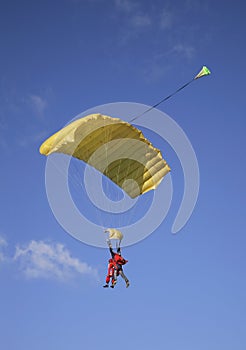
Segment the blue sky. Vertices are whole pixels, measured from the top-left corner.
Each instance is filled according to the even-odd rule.
[[[168,1],[92,0],[32,1],[3,1],[0,6],[0,107],[0,146],[1,168],[0,194],[1,208],[0,234],[0,343],[3,350],[104,349],[115,345],[119,349],[144,349],[192,350],[245,349],[246,342],[245,263],[245,103],[245,5],[243,1]],[[182,127],[193,146],[199,163],[201,184],[196,208],[186,226],[176,235],[171,234],[171,228],[179,206],[183,190],[182,168],[172,149],[161,143],[157,135],[149,135],[153,144],[161,148],[172,168],[174,196],[168,215],[159,228],[145,240],[124,249],[124,256],[130,261],[124,270],[132,283],[127,290],[121,280],[114,291],[101,288],[105,277],[108,252],[79,242],[66,233],[55,219],[49,206],[45,190],[45,158],[39,154],[38,149],[43,140],[80,113],[95,106],[116,102],[134,102],[152,105],[193,77],[203,65],[207,65],[213,74],[198,81],[159,107]]]

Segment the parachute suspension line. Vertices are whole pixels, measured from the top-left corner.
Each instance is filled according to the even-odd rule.
[[[83,189],[80,173],[76,165],[77,165],[76,162],[72,162],[69,166],[71,166],[76,170],[75,175],[77,176],[72,176],[68,168],[68,177],[70,181],[71,184],[75,190],[79,189],[80,191],[81,187]],[[51,161],[51,162],[56,168],[63,176],[66,176],[66,172],[67,171],[63,170],[67,163],[65,159],[61,161],[63,163],[64,167],[58,167],[55,161],[54,162],[52,158]]]
[[[84,187],[83,184],[83,180],[82,173],[77,162],[77,159],[72,159],[72,162],[70,166],[74,169],[72,172],[75,175],[73,176],[70,174],[71,172],[69,172],[69,177],[71,181],[72,179],[71,183],[73,184],[74,188],[78,189],[79,191],[81,190],[85,193]]]
[[[106,176],[101,178],[103,184],[107,185],[106,178],[111,191],[110,181],[113,177],[115,184],[122,188],[132,199],[143,193],[149,191],[153,188],[152,184],[148,180],[139,178],[138,172],[143,170],[146,165],[146,160],[143,155],[149,154],[154,161],[160,161],[164,168],[167,163],[146,138],[144,138],[138,129],[130,124],[119,119],[118,120],[111,117],[99,114],[93,114],[76,120],[52,135],[48,139],[44,141],[40,147],[40,153],[47,156],[53,153],[61,153],[72,156],[77,159],[86,163],[86,167],[100,173]],[[90,176],[93,182],[93,174],[86,172],[86,176],[83,187],[87,195],[89,202],[88,209],[94,204],[100,200],[106,200],[104,196],[98,197],[99,193],[93,185],[88,193],[88,185],[91,185]],[[113,221],[113,214],[108,213],[105,218],[106,210],[98,210],[104,208],[98,205],[96,214],[103,216],[103,227],[108,226],[106,219]],[[128,177],[140,185],[140,191],[138,194],[134,186],[129,182],[127,186],[122,186],[122,180],[126,179],[126,171],[127,169]],[[152,176],[154,185],[158,185],[164,175],[157,174],[158,176]],[[133,145],[128,151],[128,140],[136,140]],[[116,141],[116,145],[111,147],[110,140]],[[114,203],[112,203],[112,208],[111,213],[117,213],[114,209]],[[95,213],[88,210],[89,218]],[[80,163],[74,162],[74,167],[79,166]],[[96,197],[98,201],[94,201],[90,195]],[[107,162],[114,162],[107,168]],[[117,181],[116,175],[118,170],[120,173]],[[142,157],[141,160],[136,158],[137,154]],[[118,217],[125,220],[125,216],[118,216]],[[89,141],[91,136],[95,136],[93,140]],[[119,142],[119,135],[122,139],[122,143]],[[107,200],[107,205],[111,204],[109,200]],[[80,176],[84,172],[78,172]],[[78,190],[74,194],[78,196]],[[167,172],[170,170],[167,165]],[[117,170],[115,166],[120,166]],[[114,219],[118,219],[115,214]],[[76,152],[73,151],[76,146]],[[127,199],[124,203],[128,203]]]
[[[80,200],[81,198],[81,190],[84,195],[87,195],[86,191],[83,185],[83,181],[84,181],[82,174],[83,173],[80,168],[77,159],[71,159],[67,172],[63,169],[67,166],[67,162],[65,159],[59,160],[62,162],[62,166],[58,166],[56,162],[51,158],[50,160],[53,165],[59,173],[63,176],[68,176],[68,189],[72,199]],[[73,193],[71,193],[72,188],[74,189]],[[77,206],[77,203],[74,204]]]
[[[120,171],[121,169],[122,159],[121,157],[120,162],[118,166],[117,175],[116,173],[117,182],[118,184],[119,180]],[[119,219],[117,221],[118,227],[121,227],[122,224],[121,215],[118,215]],[[117,188],[117,199],[118,203],[121,198],[120,197],[120,190],[121,189]]]
[[[104,174],[107,178],[105,184],[106,184],[105,188],[106,192],[105,196],[108,197],[110,190],[110,181],[112,180],[109,180],[109,166],[110,166],[109,162],[109,158],[108,151],[110,146],[109,143],[112,138],[112,132],[111,128],[107,127],[108,126],[108,122],[107,124],[105,119],[104,122],[104,145],[106,160],[106,165]],[[104,203],[105,205],[105,211],[108,213],[110,213],[110,200],[112,200],[109,196],[109,202],[107,197]],[[105,222],[103,222],[103,227],[105,226]],[[102,211],[101,214],[103,217]],[[107,225],[108,227],[108,222]]]
[[[95,206],[95,215],[98,223],[102,224],[102,219],[100,210],[97,210],[96,206],[97,201],[96,200],[95,196],[94,191],[90,191],[89,194],[86,188],[86,176],[85,178],[87,164],[85,162],[85,166],[83,172],[80,165],[80,160],[76,159],[74,159],[72,163],[74,176],[77,176],[78,180],[77,185],[78,183],[79,190],[82,190],[83,196],[88,197],[94,208]],[[97,171],[92,165],[89,169],[89,174],[92,178],[96,176]],[[73,176],[70,177],[73,178]],[[80,197],[77,198],[80,199]]]
[[[130,210],[129,216],[128,214],[129,219],[128,219],[130,224],[132,224],[136,213],[137,203],[135,203],[133,207]],[[138,166],[137,170],[136,175],[137,173],[136,178],[137,179],[138,179],[140,174],[140,169]],[[131,187],[132,185],[132,189],[133,189],[135,185],[134,181],[133,180]],[[140,187],[139,190],[140,192]]]
[[[130,225],[132,224],[132,219],[134,215],[134,207],[131,207],[129,210],[129,214],[127,216],[127,220]],[[134,188],[135,184],[133,178],[131,177],[131,173],[129,174],[129,169],[130,171],[130,166],[128,167],[127,178],[128,179],[131,181],[130,186],[131,192]],[[128,174],[129,176],[128,178]]]
[[[109,164],[108,151],[108,144],[110,137],[109,130],[110,129],[106,127],[105,119],[104,122],[104,146],[106,158],[105,174],[108,178],[108,173],[109,169],[108,168]],[[106,179],[106,195],[108,194],[109,188],[108,179]],[[104,203],[105,203],[107,207],[104,209],[108,212],[109,212],[109,208],[107,204],[107,200],[106,199]],[[102,224],[103,228],[105,225],[105,221],[104,223],[102,219]],[[102,211],[101,214],[102,216]],[[103,192],[103,189],[102,190]],[[103,195],[104,197],[104,194]]]
[[[137,119],[150,111],[158,106],[162,103],[169,99],[189,85],[196,80],[204,76],[211,74],[210,70],[205,66],[203,66],[199,73],[191,80],[185,84],[169,95],[167,96],[157,103],[144,111],[144,112],[139,115],[136,116],[129,121],[131,122]]]

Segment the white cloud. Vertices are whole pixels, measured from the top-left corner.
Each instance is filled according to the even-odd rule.
[[[6,240],[2,237],[0,235],[0,246],[4,246],[8,244],[7,243]]]
[[[163,78],[172,68],[173,64],[173,60],[177,59],[182,60],[191,60],[194,56],[196,52],[195,48],[191,45],[187,44],[179,43],[178,44],[174,44],[171,48],[167,50],[152,56],[151,61],[145,63],[146,67],[144,74],[146,81],[157,81]]]
[[[144,76],[145,76],[145,80],[149,82],[157,81],[163,78],[167,72],[169,68],[169,67],[166,63],[165,65],[160,63],[161,62],[153,62],[153,63],[149,65],[145,71]]]
[[[160,16],[160,27],[163,29],[170,29],[172,27],[173,23],[173,15],[170,11],[165,9],[166,10],[163,10]]]
[[[181,44],[178,44],[173,47],[173,52],[179,54],[183,55],[185,58],[190,59],[194,57],[195,52],[195,48],[193,46]]]
[[[71,256],[70,252],[61,243],[48,243],[41,241],[36,241],[32,240],[27,246],[23,247],[17,246],[14,260],[19,261],[21,269],[27,278],[47,278],[56,279],[62,281],[66,281],[77,274],[84,275],[89,275],[97,279],[97,270],[93,268],[86,263],[82,262],[78,259]]]
[[[121,12],[121,15],[125,14],[124,19],[125,17],[125,21],[124,32],[128,31],[127,37],[130,38],[131,36],[135,37],[136,34],[136,30],[138,30],[146,27],[150,25],[151,25],[152,21],[150,16],[149,13],[145,13],[141,8],[140,2],[133,1],[127,0],[115,0],[115,6],[118,11]],[[135,31],[133,32],[132,33],[133,28]],[[128,35],[131,33],[133,35]]]
[[[34,110],[37,115],[42,117],[45,110],[47,107],[47,101],[43,98],[41,96],[35,95],[29,95],[29,99],[31,106]]]
[[[203,14],[208,13],[209,9],[210,11],[210,6],[208,2],[204,1],[196,0],[185,0],[184,3],[184,10],[188,12],[192,11],[192,12],[196,11]]]
[[[32,135],[29,135],[24,138],[20,138],[16,141],[18,141],[18,146],[23,147],[27,147],[31,145],[36,144],[38,143],[39,145],[46,139],[49,132],[50,131],[44,130],[39,132],[38,132]],[[0,144],[1,146],[1,141]]]
[[[137,28],[141,28],[146,27],[150,25],[151,25],[151,19],[149,15],[145,14],[138,14],[134,16],[133,16],[131,20],[132,27],[133,26]]]
[[[131,12],[135,9],[137,5],[134,1],[126,0],[115,0],[115,2],[116,8],[122,11],[127,12]]]
[[[6,260],[6,255],[4,253],[4,249],[7,245],[7,241],[1,236],[0,237],[0,262],[2,262]]]

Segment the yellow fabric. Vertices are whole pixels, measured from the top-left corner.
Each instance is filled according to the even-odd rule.
[[[199,73],[196,75],[194,79],[198,79],[206,75],[209,75],[211,73],[207,67],[205,66],[203,66]]]
[[[108,228],[110,229],[107,229],[104,231],[109,233],[109,239],[116,239],[121,241],[123,239],[123,235],[121,231],[118,230],[113,228]]]
[[[152,189],[156,188],[163,178],[170,170],[169,166],[162,157],[160,150],[156,149],[152,145],[144,136],[141,131],[130,124],[120,119],[98,114],[92,114],[83,118],[76,120],[48,138],[40,147],[40,153],[47,156],[56,152],[67,154],[77,158],[91,165],[109,178],[126,192],[130,197],[134,198]]]

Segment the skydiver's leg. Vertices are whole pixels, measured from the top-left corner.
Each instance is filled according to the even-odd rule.
[[[117,280],[117,272],[115,268],[111,277],[111,286],[109,287],[114,288],[115,284],[116,286]]]
[[[110,281],[110,275],[107,275],[106,278],[106,284],[102,287],[107,288]]]
[[[114,278],[114,276],[112,276],[111,281],[111,286],[109,287],[114,288],[114,286],[115,286],[117,282]]]
[[[128,279],[124,273],[122,269],[118,271],[120,272],[119,273],[124,280],[126,284],[127,289],[128,288],[130,284]]]
[[[114,280],[114,286],[117,282],[117,278],[118,272],[117,274],[117,270],[115,267],[114,272],[113,278]]]
[[[115,270],[116,269],[112,268],[110,270],[111,286],[113,288],[116,283],[115,278]]]

